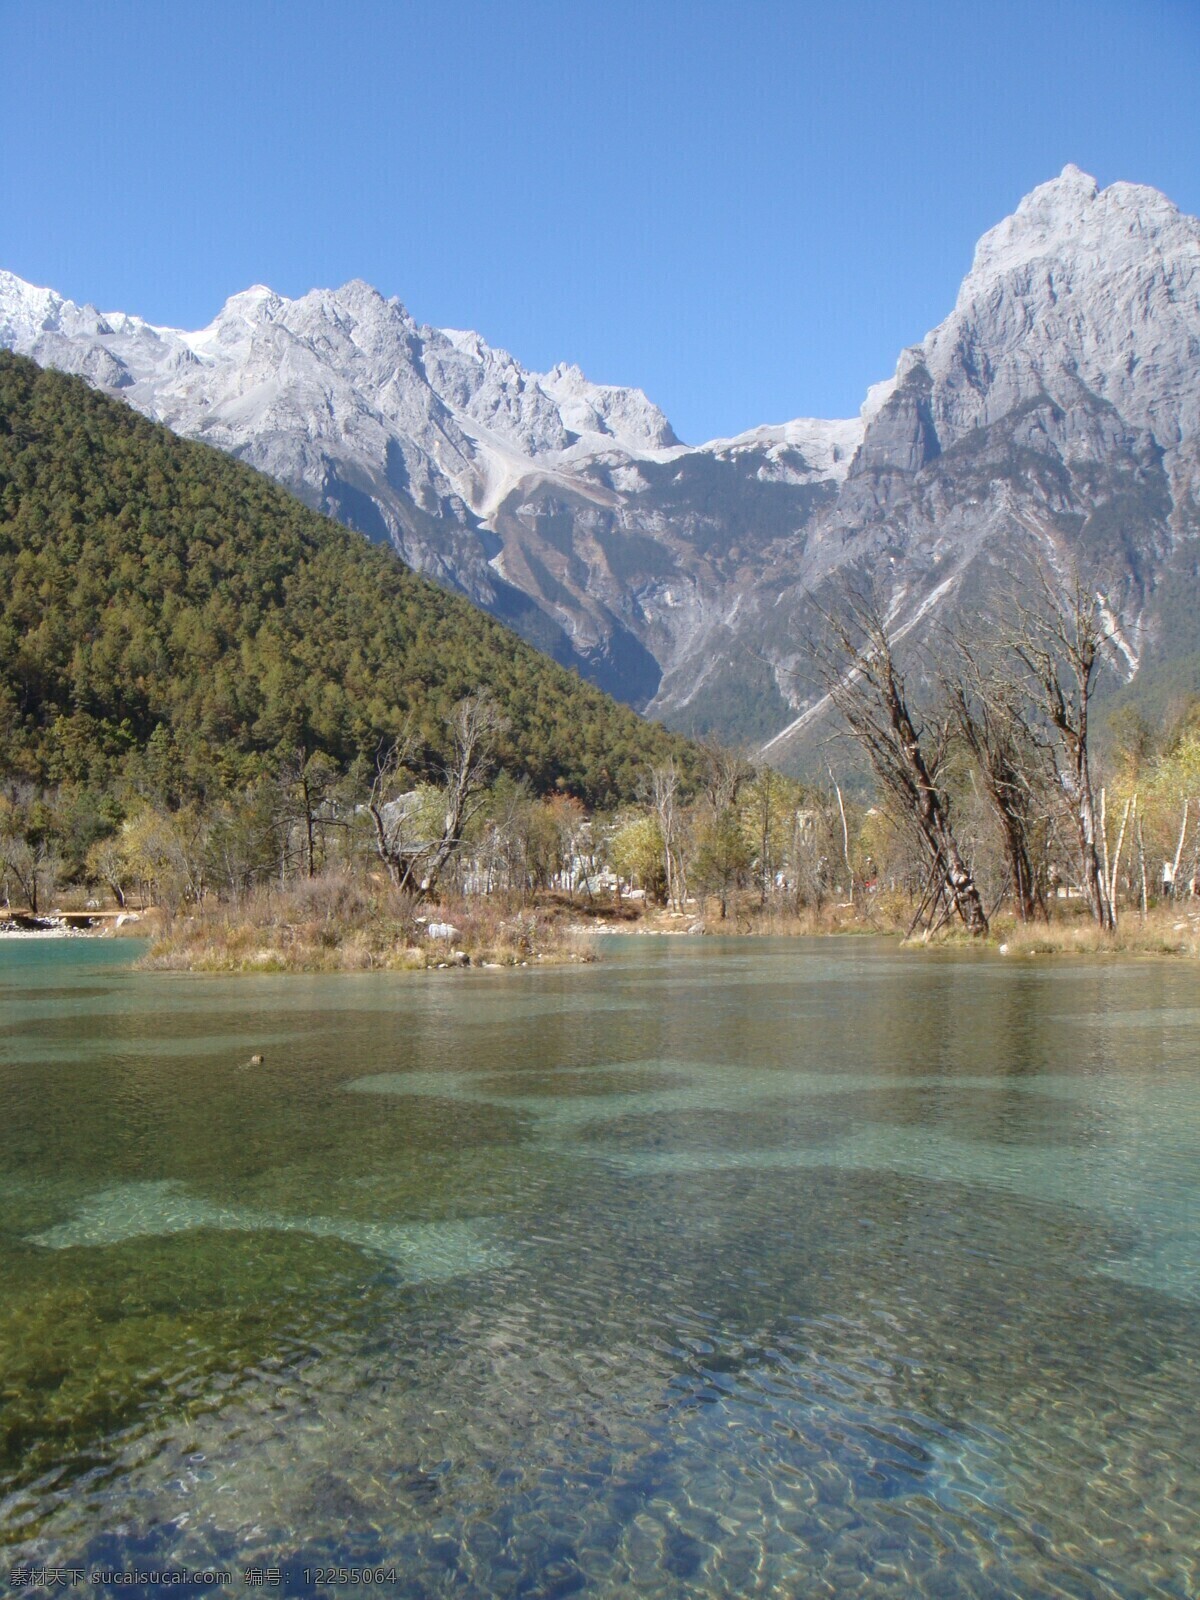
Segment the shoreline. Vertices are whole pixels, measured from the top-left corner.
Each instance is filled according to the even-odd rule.
[[[384,918],[358,920],[335,929],[264,924],[253,919],[231,924],[218,916],[190,917],[164,929],[156,917],[146,926],[138,914],[104,917],[101,926],[74,927],[60,923],[37,927],[0,923],[0,941],[127,938],[150,942],[135,964],[142,970],[233,974],[526,969],[591,963],[601,958],[596,941],[608,936],[753,940],[881,937],[908,951],[975,951],[1013,958],[1067,956],[1200,958],[1200,908],[1158,908],[1145,918],[1131,911],[1108,933],[1078,918],[1023,924],[1000,919],[986,938],[977,940],[951,928],[932,940],[908,939],[899,926],[880,926],[864,918],[730,917],[706,922],[694,915],[654,911],[620,919],[578,912],[567,917],[538,917],[532,908],[523,927],[514,917],[499,927],[478,927],[430,937],[424,929],[400,932]],[[465,926],[471,919],[455,908]]]
[[[149,937],[151,930],[140,926],[145,918],[145,912],[54,912],[43,915],[24,912],[0,917],[0,940],[103,938],[124,937]]]

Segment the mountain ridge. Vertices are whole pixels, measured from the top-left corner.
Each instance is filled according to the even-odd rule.
[[[542,648],[635,705],[689,729],[770,742],[807,708],[795,647],[812,621],[809,603],[842,570],[868,567],[919,611],[935,591],[944,610],[979,561],[1012,565],[1038,543],[1063,555],[1122,502],[1128,534],[1111,600],[1136,672],[1175,649],[1155,595],[1179,558],[1187,585],[1200,477],[1200,224],[1155,190],[1123,182],[1106,187],[1069,165],[981,238],[948,317],[900,354],[891,377],[871,387],[857,419],[796,419],[694,447],[679,443],[665,415],[640,391],[590,383],[576,367],[533,373],[471,331],[429,329],[361,281],[288,300],[261,286],[231,298],[207,329],[190,334],[79,306],[0,273],[0,342],[84,376],[185,434],[221,445],[515,626]]]

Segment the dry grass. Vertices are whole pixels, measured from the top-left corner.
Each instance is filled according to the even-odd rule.
[[[1092,922],[1079,902],[1066,907],[1055,905],[1050,921],[1024,924],[1005,914],[993,918],[990,936],[982,947],[999,948],[1006,954],[1138,954],[1200,956],[1200,909],[1181,905],[1152,907],[1144,919],[1139,908],[1122,908],[1116,930],[1106,933]],[[768,913],[740,919],[737,929],[730,925],[707,923],[708,931],[739,931],[768,934],[874,933],[905,938],[915,909],[907,897],[879,895],[854,905],[828,904],[819,911],[808,910],[792,916]],[[958,923],[950,923],[928,942],[918,934],[908,941],[909,947],[926,948],[943,944],[977,945]]]
[[[1132,954],[1200,956],[1200,908],[1182,905],[1152,907],[1144,920],[1138,908],[1123,908],[1116,931],[1107,934],[1092,924],[1080,902],[1054,906],[1051,921],[1025,925],[1004,914],[994,918],[990,937],[985,942],[972,939],[958,924],[949,924],[929,941],[916,934],[907,944],[908,949],[933,948],[948,945],[1002,950],[1006,954]],[[906,896],[879,894],[853,904],[829,901],[819,908],[761,907],[756,900],[743,896],[722,920],[715,901],[682,915],[651,907],[642,912],[635,930],[655,933],[704,932],[709,934],[784,937],[860,934],[876,934],[904,940],[915,908]]]
[[[1200,956],[1200,911],[1180,906],[1153,907],[1143,920],[1140,910],[1122,909],[1116,929],[1107,933],[1083,915],[1056,916],[1050,922],[1025,924],[996,922],[990,942],[1009,955],[1073,954],[1130,954]]]
[[[819,907],[806,907],[790,912],[768,908],[751,913],[749,932],[771,935],[814,935],[849,934],[904,935],[911,923],[913,908],[909,902],[898,897],[874,895],[854,902],[829,900]]]
[[[421,970],[470,966],[501,967],[594,960],[594,939],[556,907],[531,908],[499,896],[421,903],[396,895],[387,885],[331,875],[279,889],[258,892],[237,905],[217,904],[170,918],[139,965],[149,969],[221,972],[319,972]],[[451,926],[454,934],[431,937],[430,927]]]
[[[787,907],[770,903],[763,907],[756,896],[747,895],[729,903],[726,917],[722,920],[716,899],[679,913],[653,908],[643,911],[636,931],[663,933],[701,932],[720,936],[795,937],[852,934],[904,934],[911,917],[911,907],[888,904],[876,896],[864,903],[827,900],[820,906]]]

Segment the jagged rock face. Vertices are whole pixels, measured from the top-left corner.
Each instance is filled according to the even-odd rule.
[[[181,432],[232,451],[506,620],[540,646],[629,701],[681,725],[764,742],[784,760],[801,747],[814,721],[797,647],[830,585],[849,568],[872,575],[913,637],[954,610],[982,603],[1032,553],[1056,561],[1081,548],[1103,568],[1127,672],[1146,674],[1200,646],[1200,225],[1152,189],[1119,183],[1107,189],[1070,166],[982,239],[949,318],[901,356],[894,376],[870,391],[859,419],[797,421],[688,449],[641,391],[591,384],[572,366],[534,374],[474,333],[426,328],[362,282],[289,300],[260,287],[232,298],[209,328],[189,334],[78,306],[0,272],[0,343],[86,377]]]
[[[946,440],[999,419],[1041,389],[1062,404],[1070,402],[1077,382],[1114,407],[1127,422],[1151,432],[1165,449],[1200,431],[1200,384],[1196,383],[1200,348],[1200,226],[1153,189],[1120,182],[1100,192],[1094,180],[1069,166],[1059,179],[1032,192],[1012,216],[982,238],[952,315],[925,340],[924,356],[935,385],[934,420]]]
[[[897,382],[868,427],[851,469],[855,476],[869,471],[893,470],[914,474],[940,454],[941,446],[933,411],[933,381],[923,361],[916,361]]]

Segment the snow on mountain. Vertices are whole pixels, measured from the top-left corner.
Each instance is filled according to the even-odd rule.
[[[401,304],[359,281],[289,300],[260,284],[230,298],[209,326],[195,331],[159,328],[124,313],[101,314],[5,273],[0,276],[0,342],[38,360],[86,375],[177,430],[247,455],[261,437],[290,430],[319,448],[344,452],[361,472],[385,472],[389,441],[398,448],[421,501],[449,494],[478,510],[536,463],[554,464],[615,448],[630,455],[678,446],[666,417],[638,390],[589,383],[577,367],[560,365],[545,375],[527,371],[507,352],[491,347],[477,334],[418,326]]]
[[[923,368],[931,380],[931,420],[941,447],[1007,413],[1039,391],[1069,407],[1083,385],[1132,424],[1150,430],[1161,446],[1171,446],[1200,431],[1200,386],[1195,378],[1200,351],[1200,220],[1182,213],[1156,189],[1122,182],[1101,190],[1094,179],[1068,164],[1059,177],[1034,189],[1011,215],[982,237],[949,317],[901,356],[894,379],[873,388],[863,412],[873,422],[897,390]]]
[[[899,622],[917,635],[967,594],[983,598],[1034,549],[1099,553],[1114,574],[1105,602],[1125,638],[1139,640],[1127,670],[1147,674],[1175,650],[1200,650],[1200,224],[1150,187],[1096,182],[1071,165],[981,238],[948,318],[900,355],[893,376],[871,388],[856,419],[799,419],[688,448],[641,390],[592,383],[570,364],[534,373],[472,331],[426,327],[362,281],[289,299],[259,285],[231,298],[208,327],[193,332],[156,327],[130,314],[98,311],[0,272],[0,344],[85,377],[182,433],[218,445],[274,475],[314,506],[393,546],[411,564],[454,586],[620,696],[680,724],[766,742],[783,726],[809,727],[795,643],[813,623],[813,603],[849,567],[893,580]]]
[[[760,479],[776,478],[794,482],[842,481],[846,477],[863,437],[864,425],[861,418],[829,420],[804,418],[777,425],[762,425],[730,438],[713,440],[701,447],[708,454],[731,459],[752,454],[763,458],[757,474]]]

